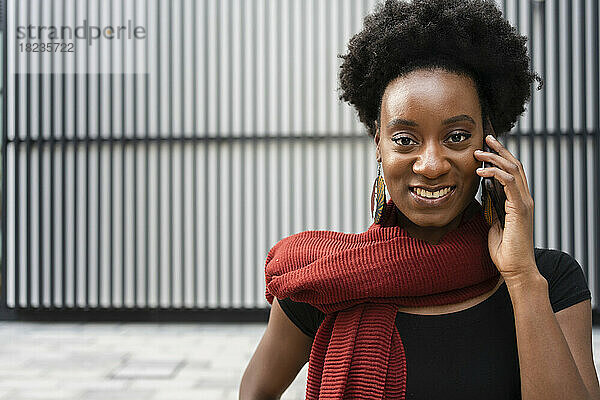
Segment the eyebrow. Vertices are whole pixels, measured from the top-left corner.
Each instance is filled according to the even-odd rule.
[[[468,121],[475,125],[475,121],[469,116],[465,114],[454,116],[444,120],[442,123],[444,125],[448,125],[456,122],[463,121]],[[395,118],[387,124],[387,128],[397,125],[401,125],[399,124],[415,127],[419,125],[415,121],[399,118]]]

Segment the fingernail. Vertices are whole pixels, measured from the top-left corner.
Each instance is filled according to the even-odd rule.
[[[496,141],[497,140],[493,137],[495,136],[489,135],[488,134],[489,139],[490,137],[492,141]]]

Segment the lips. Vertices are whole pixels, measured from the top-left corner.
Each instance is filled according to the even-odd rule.
[[[422,197],[416,193],[415,188],[417,187],[410,187],[409,191],[413,199],[418,205],[423,206],[429,207],[434,206],[439,206],[447,202],[452,197],[455,192],[456,186],[450,186],[451,190],[443,196],[436,198],[428,198]],[[435,190],[443,189],[443,186]]]
[[[456,185],[449,185],[445,186],[440,186],[433,188],[431,188],[423,186],[410,186],[410,191],[416,194],[417,194],[417,189],[423,189],[429,192],[434,193],[441,190],[450,189],[450,192],[455,189]]]
[[[437,191],[448,187],[453,188],[456,186],[454,185],[444,185],[433,187],[434,188],[425,186],[418,185],[416,186],[410,186],[411,190],[415,189],[416,188],[420,188],[426,190],[430,192],[435,192]]]

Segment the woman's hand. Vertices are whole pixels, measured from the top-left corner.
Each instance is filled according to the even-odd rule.
[[[534,212],[534,202],[529,190],[525,173],[521,162],[515,157],[497,140],[492,135],[488,135],[485,139],[491,149],[499,154],[477,150],[473,155],[479,160],[489,162],[497,167],[478,168],[476,173],[482,177],[497,179],[503,186],[507,199],[504,206],[506,214],[504,230],[501,226],[500,221],[494,209],[494,221],[489,231],[488,240],[488,245],[491,258],[507,283],[529,277],[539,275],[535,260],[533,236]]]

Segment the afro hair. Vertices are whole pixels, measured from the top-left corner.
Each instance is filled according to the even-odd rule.
[[[537,73],[530,72],[526,45],[527,37],[520,34],[503,16],[492,0],[414,0],[410,2],[388,0],[377,5],[372,13],[365,17],[363,29],[350,39],[347,54],[337,56],[343,59],[339,74],[339,98],[352,104],[357,110],[359,119],[366,126],[370,137],[375,135],[375,122],[379,118],[381,101],[386,87],[394,79],[417,69],[442,69],[471,77],[475,82],[482,110],[482,121],[488,115],[497,136],[501,137],[512,129],[519,115],[524,112],[524,104],[530,99],[532,82],[537,79],[540,89],[544,83]]]

